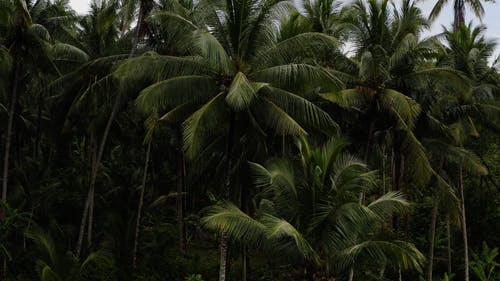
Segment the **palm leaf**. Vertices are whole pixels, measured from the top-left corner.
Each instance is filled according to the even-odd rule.
[[[296,120],[289,115],[280,107],[269,100],[268,99],[260,98],[258,103],[255,103],[253,107],[251,108],[254,116],[260,116],[265,120],[259,120],[266,125],[271,128],[277,133],[283,135],[298,135],[307,134],[305,130],[298,124]]]
[[[226,112],[224,108],[224,94],[222,91],[190,116],[187,120],[183,122],[183,130],[184,146],[191,158],[195,157],[198,152],[202,150],[203,144],[207,142],[207,138],[217,134],[217,132],[224,128],[221,124],[225,124]]]
[[[230,107],[237,111],[248,108],[252,102],[256,95],[256,91],[246,77],[242,72],[238,72],[234,78],[231,84],[227,95],[225,99]]]
[[[326,70],[318,66],[314,66],[309,64],[287,64],[270,67],[260,70],[254,73],[256,80],[270,83],[273,87],[291,90],[297,90],[295,89],[306,90],[309,88],[314,89],[319,88],[318,92],[327,92],[339,90],[342,86],[342,82]]]
[[[288,114],[294,118],[298,122],[311,128],[319,129],[328,132],[339,132],[339,125],[324,111],[313,103],[297,95],[281,89],[272,87],[267,87],[268,91],[261,91],[262,95],[284,110]]]
[[[136,104],[141,111],[148,112],[156,108],[163,109],[169,106],[175,106],[189,102],[201,102],[208,99],[218,92],[214,81],[210,76],[198,75],[187,75],[185,76],[179,76],[160,81],[142,90],[137,99]]]
[[[201,221],[203,226],[219,233],[228,233],[231,238],[237,240],[256,245],[262,244],[267,239],[266,226],[260,222],[250,217],[233,204],[228,202],[224,202],[208,207],[206,210],[206,214]]]
[[[317,33],[312,32],[308,33],[302,33],[293,37],[280,42],[271,48],[264,51],[258,54],[257,55],[254,60],[259,69],[268,66],[278,65],[287,63],[300,61],[309,58],[321,57],[321,54],[325,54],[329,50],[336,47],[338,45],[338,41],[334,38],[323,33]]]

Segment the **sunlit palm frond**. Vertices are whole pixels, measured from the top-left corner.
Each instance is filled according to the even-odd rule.
[[[292,244],[297,248],[298,252],[304,256],[307,259],[313,260],[315,257],[315,253],[312,247],[301,233],[291,224],[287,221],[270,215],[264,215],[261,220],[262,224],[266,226],[266,232],[268,239],[273,240],[282,241],[275,244],[276,246],[286,250],[288,243],[283,243],[283,240],[291,240]]]
[[[246,242],[255,245],[261,245],[267,238],[266,226],[262,223],[250,217],[233,204],[228,202],[224,202],[211,206],[206,209],[206,214],[202,219],[202,224],[209,229],[216,231],[218,233],[228,233],[233,239]]]
[[[368,204],[367,207],[375,214],[379,217],[381,221],[386,221],[395,214],[400,214],[404,212],[408,209],[409,203],[401,192],[389,192],[376,199]]]
[[[287,64],[283,65],[274,66],[260,70],[254,73],[256,80],[269,83],[274,87],[290,90],[296,90],[303,91],[307,89],[310,91],[314,89],[318,89],[317,92],[327,92],[339,90],[342,86],[342,82],[325,69],[321,67],[308,64]]]

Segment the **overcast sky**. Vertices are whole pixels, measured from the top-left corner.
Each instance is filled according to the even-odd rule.
[[[495,39],[500,45],[500,0],[496,0],[497,3],[483,3],[485,10],[485,15],[483,19],[483,24],[487,26],[486,35],[488,38]],[[429,35],[437,34],[442,31],[442,26],[450,27],[453,21],[453,1],[449,0],[447,6],[443,8],[441,15],[436,19],[431,28]],[[70,0],[70,4],[74,10],[80,14],[84,14],[88,12],[90,0]],[[417,0],[418,4],[422,9],[426,16],[429,14],[434,4],[437,0]],[[466,22],[473,20],[475,24],[480,23],[475,18],[473,14],[470,10],[466,10]],[[496,54],[500,53],[500,49],[498,47]],[[393,0],[397,2],[402,0]]]

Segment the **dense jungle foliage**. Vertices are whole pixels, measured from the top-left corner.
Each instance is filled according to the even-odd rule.
[[[498,45],[484,35],[485,27],[466,23],[464,7],[470,6],[477,17],[482,17],[487,0],[454,0],[455,22],[436,36],[422,36],[448,0],[436,0],[429,20],[414,1],[362,0],[341,2],[334,0],[94,0],[87,14],[77,15],[66,0],[0,0],[0,145],[2,194],[0,204],[0,280],[18,281],[141,280],[205,281],[210,280],[406,280],[499,281],[500,277],[498,250],[500,243],[500,149],[498,140],[500,129],[500,58],[492,57]]]

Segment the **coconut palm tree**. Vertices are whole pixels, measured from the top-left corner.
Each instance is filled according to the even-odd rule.
[[[85,54],[78,49],[66,44],[54,42],[46,28],[40,24],[34,22],[30,14],[32,7],[22,0],[16,0],[14,1],[3,1],[1,5],[2,12],[0,15],[2,18],[0,26],[0,39],[3,45],[8,49],[11,63],[10,73],[9,96],[6,100],[8,101],[8,119],[5,131],[5,142],[3,159],[2,188],[2,199],[6,201],[9,175],[10,158],[14,123],[16,115],[16,109],[23,97],[22,93],[28,89],[32,92],[38,92],[42,91],[40,88],[36,89],[37,85],[43,75],[61,75],[57,62],[58,59],[72,61],[85,60]],[[27,83],[20,83],[25,80]]]
[[[454,13],[454,22],[453,24],[454,30],[458,30],[461,25],[465,23],[465,5],[469,6],[474,13],[477,18],[481,19],[484,15],[484,8],[482,2],[494,2],[491,0],[454,0],[454,7],[453,5]],[[432,20],[436,19],[441,12],[444,6],[448,4],[448,0],[438,0],[434,6],[429,16],[429,19]]]
[[[452,129],[453,143],[458,146],[463,147],[472,139],[480,138],[478,124],[498,132],[498,124],[500,108],[494,104],[494,95],[500,92],[498,76],[493,68],[488,65],[488,60],[491,56],[495,45],[492,41],[485,39],[483,35],[484,27],[479,26],[473,29],[470,23],[468,26],[462,25],[455,31],[445,30],[444,35],[448,47],[443,48],[444,51],[437,64],[452,67],[464,73],[470,80],[471,87],[465,88],[459,91],[448,91],[440,92],[434,115]],[[463,167],[472,161],[462,161],[456,168],[458,172],[457,186],[460,194],[461,210],[461,224],[464,247],[464,258],[465,280],[469,280],[469,267],[468,238],[466,222],[466,214],[463,177],[464,170],[476,176],[486,176],[488,171],[484,168],[483,173]]]
[[[425,153],[425,149],[414,133],[415,126],[421,115],[421,106],[416,100],[420,92],[424,92],[430,80],[451,81],[463,87],[466,83],[459,73],[450,68],[436,68],[426,62],[434,56],[436,43],[434,39],[419,41],[419,35],[427,24],[420,11],[411,1],[404,1],[400,9],[388,7],[388,1],[367,1],[358,1],[353,6],[357,16],[353,19],[353,39],[356,45],[356,54],[344,72],[346,73],[347,89],[335,93],[321,94],[322,97],[350,110],[352,113],[354,129],[351,133],[355,140],[361,140],[356,145],[362,148],[366,161],[371,162],[377,148],[385,154],[392,153],[392,163],[393,189],[399,190],[405,177],[411,178],[414,183],[421,186],[426,184],[435,173],[432,168]]]
[[[394,212],[400,212],[408,207],[408,203],[399,192],[390,192],[361,204],[358,198],[359,192],[373,193],[376,180],[375,171],[370,171],[363,162],[343,152],[346,142],[337,138],[331,138],[322,145],[311,145],[305,138],[297,139],[298,155],[291,160],[282,158],[269,160],[264,166],[251,162],[254,183],[261,191],[255,200],[258,207],[253,217],[244,213],[232,204],[227,202],[210,207],[202,221],[210,229],[215,230],[219,233],[228,232],[231,238],[287,257],[297,263],[303,265],[307,280],[324,275],[329,278],[336,273],[347,272],[355,266],[358,271],[365,270],[371,266],[378,270],[386,266],[419,269],[423,258],[422,254],[410,243],[392,239],[390,233],[383,226]]]
[[[234,149],[241,150],[240,142],[243,136],[251,132],[258,138],[263,139],[269,133],[280,135],[296,135],[305,134],[307,129],[316,128],[328,131],[335,128],[335,124],[328,115],[302,96],[313,94],[315,89],[321,91],[338,88],[341,83],[326,70],[312,63],[302,63],[306,58],[313,59],[316,51],[335,46],[335,40],[323,34],[308,33],[276,43],[276,22],[293,8],[288,1],[244,1],[237,3],[218,1],[201,1],[196,6],[191,20],[169,12],[156,15],[164,18],[163,23],[179,31],[177,49],[188,50],[190,57],[173,57],[149,54],[127,61],[118,68],[114,75],[128,81],[146,81],[151,85],[142,90],[136,103],[144,112],[159,109],[183,121],[184,142],[188,157],[193,158],[209,144],[222,136],[222,150],[226,171],[223,193],[227,199],[234,180],[232,175],[242,161],[237,158]],[[223,239],[220,279],[224,281],[227,244],[227,240]],[[260,142],[249,142],[253,147]]]
[[[91,253],[84,259],[80,260],[70,251],[67,251],[63,248],[61,248],[61,244],[56,244],[50,235],[40,230],[32,230],[26,233],[26,236],[32,240],[40,254],[40,258],[36,262],[36,268],[41,281],[57,280],[58,281],[68,281],[80,277],[90,266],[99,267],[111,265],[112,261],[108,254],[103,251],[99,251]]]

